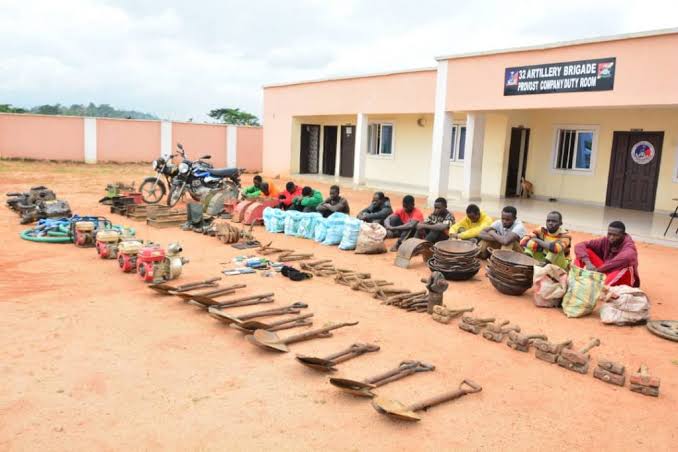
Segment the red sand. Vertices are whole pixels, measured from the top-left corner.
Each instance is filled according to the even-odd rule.
[[[297,283],[281,277],[263,278],[256,274],[224,278],[223,284],[247,283],[242,295],[274,291],[279,306],[302,300],[311,305],[317,327],[328,321],[360,320],[360,325],[340,330],[331,338],[292,345],[290,354],[274,354],[253,347],[242,335],[174,297],[161,297],[146,288],[137,275],[122,274],[113,261],[99,260],[93,249],[20,241],[18,217],[2,207],[0,334],[0,450],[118,450],[123,449],[278,450],[511,449],[538,450],[557,449],[674,450],[677,441],[678,345],[651,335],[644,327],[602,326],[596,313],[583,319],[567,319],[560,311],[533,307],[530,290],[520,298],[500,295],[481,272],[471,281],[451,284],[444,301],[449,306],[475,306],[475,314],[512,320],[528,333],[545,332],[555,342],[571,337],[578,347],[595,335],[604,345],[592,351],[592,358],[605,357],[626,363],[629,371],[644,362],[662,381],[660,398],[650,398],[574,373],[459,330],[455,324],[441,325],[422,315],[380,305],[375,299],[323,278]],[[107,182],[139,180],[151,172],[144,166],[97,166],[39,163],[0,162],[1,192],[25,189],[39,182],[50,186],[80,214],[101,214],[136,227],[139,237],[165,243],[179,239],[190,260],[179,283],[219,275],[221,264],[242,253],[207,236],[173,229],[154,229],[109,213],[97,203]],[[367,401],[340,393],[327,383],[327,377],[295,363],[294,353],[326,355],[359,341],[377,343],[382,350],[344,363],[337,374],[360,379],[385,370],[408,358],[436,364],[436,371],[416,375],[381,388],[379,393],[408,403],[455,388],[463,378],[472,378],[484,387],[482,392],[430,410],[419,425],[397,423],[377,414]],[[268,234],[258,227],[255,232],[260,241],[305,251],[411,289],[421,289],[420,279],[429,273],[419,259],[409,271],[393,267],[394,255],[360,256],[300,239]],[[652,318],[678,318],[674,295],[678,250],[639,243],[641,279],[652,302]],[[346,192],[355,211],[371,197],[369,191]],[[242,313],[261,309],[255,306],[238,310]],[[590,236],[575,233],[575,242]]]

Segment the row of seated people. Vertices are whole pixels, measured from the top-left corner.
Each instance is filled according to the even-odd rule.
[[[435,243],[447,239],[471,240],[479,244],[481,258],[487,259],[493,249],[508,249],[527,254],[543,265],[552,263],[566,270],[573,264],[578,267],[606,273],[606,285],[626,285],[639,287],[638,256],[634,242],[621,221],[609,223],[607,236],[576,244],[574,251],[576,257],[572,263],[570,255],[572,238],[564,227],[561,213],[556,211],[549,212],[544,226],[529,232],[518,217],[516,208],[510,205],[503,208],[500,219],[494,220],[473,203],[467,206],[464,218],[457,222],[452,212],[448,211],[446,198],[435,199],[433,212],[425,219],[421,210],[416,207],[414,197],[408,194],[402,198],[402,207],[394,211],[389,198],[382,192],[375,192],[371,204],[358,213],[357,218],[363,221],[379,223],[386,228],[388,238],[398,238],[390,251],[396,251],[405,240],[415,237]],[[302,188],[289,181],[284,191],[278,194],[270,183],[264,182],[260,176],[255,176],[253,186],[245,189],[244,194],[250,196],[278,197],[280,209],[321,213],[325,218],[335,212],[350,213],[348,201],[340,195],[340,188],[334,184],[330,189],[330,196],[324,200],[319,191],[307,186]]]

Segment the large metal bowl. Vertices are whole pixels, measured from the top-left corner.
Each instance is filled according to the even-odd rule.
[[[427,261],[427,264],[432,272],[436,271],[440,272],[444,276],[446,280],[455,281],[462,281],[470,279],[477,274],[480,268],[480,264],[478,263],[472,266],[464,268],[456,268],[451,270],[446,267],[441,267],[436,263],[435,258],[432,258]]]
[[[488,277],[492,285],[500,292],[507,295],[519,296],[529,289],[529,287],[509,285],[497,279],[490,273],[488,273]]]
[[[501,262],[509,265],[516,266],[532,267],[539,264],[536,260],[524,254],[515,251],[509,250],[494,250],[492,253],[492,258],[501,261]]]
[[[478,254],[479,248],[475,243],[468,241],[450,239],[438,242],[433,246],[434,253],[439,253],[443,255],[454,256],[474,256]]]

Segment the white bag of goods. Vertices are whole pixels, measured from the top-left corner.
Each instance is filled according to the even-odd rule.
[[[321,243],[325,240],[327,232],[327,219],[320,217],[315,223],[314,232],[314,236],[313,238],[315,242]]]
[[[297,211],[287,211],[285,215],[284,226],[284,234],[292,236],[298,236],[299,223],[302,217],[302,213]]]
[[[322,217],[321,213],[313,212],[311,213],[302,213],[302,217],[299,223],[298,236],[308,239],[314,239],[315,225],[318,219]]]
[[[349,216],[343,213],[335,212],[327,218],[327,231],[325,240],[323,242],[324,245],[338,245],[341,241],[343,237],[343,233],[344,225],[347,220]]]
[[[647,296],[641,289],[624,285],[604,288],[602,294],[603,303],[600,310],[600,317],[602,322],[606,324],[625,325],[631,325],[643,322],[649,319],[650,302]]]
[[[342,239],[339,245],[339,249],[344,250],[354,250],[356,246],[360,232],[360,229],[362,221],[355,218],[349,218],[345,223],[343,231]]]
[[[362,222],[355,250],[355,254],[374,254],[385,253],[387,250],[384,242],[387,232],[383,226],[377,223],[370,223]]]

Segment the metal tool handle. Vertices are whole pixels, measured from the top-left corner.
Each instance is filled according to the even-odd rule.
[[[268,303],[272,303],[275,301],[271,298],[258,298],[254,299],[231,304],[216,304],[210,307],[218,311],[218,310],[225,309],[241,307],[260,304]]]
[[[376,386],[380,386],[389,382],[394,381],[417,372],[434,370],[435,366],[417,361],[402,361],[398,367],[378,375],[369,378],[363,381],[368,384],[372,384]]]
[[[463,322],[466,323],[473,325],[480,325],[490,323],[495,321],[497,319],[493,318],[475,318],[468,316],[463,316],[462,319]]]
[[[381,347],[371,344],[363,344],[357,343],[352,345],[346,349],[328,356],[322,359],[332,361],[336,364],[341,363],[368,352],[373,352],[378,351]]]
[[[212,284],[221,279],[221,277],[215,277],[196,282],[188,283],[181,285],[177,286],[175,290],[176,292],[182,291],[186,291],[201,287],[205,287]]]
[[[284,325],[288,323],[291,323],[302,320],[307,319],[314,316],[313,312],[307,314],[301,315],[289,318],[284,319],[274,322],[268,324],[269,326],[268,330],[271,331],[273,330],[270,328],[275,328],[281,325]]]
[[[234,305],[241,302],[252,300],[268,298],[273,297],[275,293],[265,293],[267,294],[262,294],[243,297],[232,299],[221,303],[217,303],[213,306],[218,307]]]
[[[272,316],[277,315],[282,315],[290,313],[297,313],[302,312],[297,309],[281,308],[277,308],[263,311],[260,311],[248,314],[241,315],[236,318],[240,321],[244,321],[260,317]]]
[[[445,402],[454,400],[469,394],[482,391],[482,387],[476,383],[470,380],[463,380],[456,390],[434,397],[412,405],[408,408],[415,412],[427,409]]]
[[[593,348],[600,345],[601,341],[597,338],[595,338],[591,340],[587,346],[580,350],[580,354],[585,354]]]
[[[287,322],[287,323],[268,328],[267,331],[272,332],[304,326],[309,326],[314,323],[310,320],[295,320],[297,321]]]
[[[341,328],[348,326],[353,326],[358,324],[360,322],[346,322],[337,324],[329,325],[325,327],[285,338],[281,342],[285,345],[310,339],[315,337],[320,336],[333,330]]]

